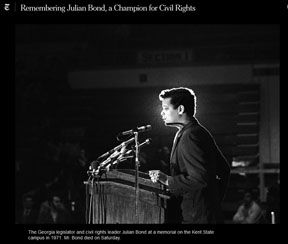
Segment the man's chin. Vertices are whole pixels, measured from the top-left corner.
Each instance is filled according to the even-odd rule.
[[[173,123],[164,121],[165,126],[173,126],[175,124]]]
[[[169,126],[176,127],[183,125],[182,123],[176,122],[165,122],[165,126]]]

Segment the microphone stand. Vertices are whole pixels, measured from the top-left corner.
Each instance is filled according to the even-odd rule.
[[[140,165],[139,158],[139,147],[138,136],[138,132],[134,132],[135,138],[135,212],[136,224],[139,224],[139,210],[138,206],[139,202],[139,184],[138,180],[139,176],[139,163]]]
[[[90,195],[88,206],[89,206],[88,215],[87,217],[86,215],[86,220],[87,224],[93,224],[93,218],[94,210],[93,212],[94,208],[93,206],[94,200],[94,196],[93,198],[94,192],[94,177],[92,176],[91,178],[91,175],[88,179],[88,184],[91,186],[88,186],[88,195]]]

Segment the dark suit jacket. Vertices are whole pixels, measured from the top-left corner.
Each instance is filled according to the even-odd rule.
[[[170,164],[171,170],[171,176],[168,177],[168,183],[171,194],[181,198],[182,223],[222,223],[223,219],[221,209],[221,202],[224,196],[228,182],[230,173],[230,166],[216,144],[211,134],[194,118],[190,123],[186,124],[178,134],[177,138],[173,145]]]

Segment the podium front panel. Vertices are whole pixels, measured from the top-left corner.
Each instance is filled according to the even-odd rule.
[[[169,195],[166,190],[160,183],[153,183],[147,173],[139,172],[138,180],[139,184],[137,207],[136,209],[136,205],[135,170],[113,170],[98,178],[96,178],[91,182],[86,182],[87,192],[87,206],[89,206],[87,220],[88,223],[97,224],[133,224],[137,223],[142,224],[158,224],[165,223],[167,202]],[[137,210],[138,217],[135,215]]]

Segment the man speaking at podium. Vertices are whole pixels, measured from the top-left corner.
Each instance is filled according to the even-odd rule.
[[[208,130],[199,123],[195,116],[196,112],[196,95],[192,89],[180,87],[164,90],[159,94],[159,98],[162,103],[162,109],[161,116],[166,126],[178,127],[178,130],[175,136],[171,152],[170,163],[171,177],[158,170],[153,170],[149,172],[150,177],[153,182],[159,182],[167,186],[172,196],[179,200],[182,214],[181,224],[215,224],[224,222],[221,208],[221,204],[227,187],[230,173],[230,166],[216,144],[213,137]]]

